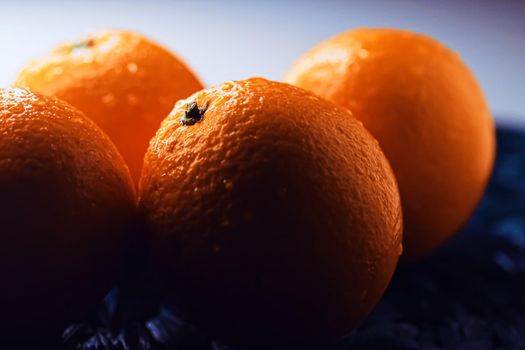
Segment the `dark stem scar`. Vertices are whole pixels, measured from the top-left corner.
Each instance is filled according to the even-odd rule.
[[[193,102],[187,104],[185,114],[179,120],[180,124],[186,126],[190,126],[195,124],[201,121],[207,109],[208,105],[206,102],[202,107],[198,106],[197,102],[193,101]]]
[[[72,44],[71,47],[73,49],[84,49],[93,47],[95,45],[95,41],[92,39],[88,39],[77,43]]]

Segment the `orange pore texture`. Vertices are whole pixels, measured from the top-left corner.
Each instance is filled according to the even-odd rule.
[[[402,216],[396,181],[388,163],[375,140],[349,112],[296,87],[259,78],[229,82],[196,93],[187,100],[179,101],[151,142],[146,157],[139,191],[140,205],[152,227],[152,263],[172,301],[195,322],[211,332],[235,342],[266,341],[275,344],[316,344],[335,339],[349,332],[376,304],[389,282],[397,262],[401,247]],[[193,102],[206,110],[201,120],[193,125],[181,125],[188,104]]]
[[[46,56],[32,62],[19,73],[14,86],[26,87],[43,94],[57,96],[81,110],[107,133],[120,151],[128,165],[133,178],[138,182],[145,152],[149,141],[159,127],[162,120],[171,110],[178,99],[185,98],[204,87],[181,59],[165,49],[136,33],[108,30],[88,37],[77,43],[67,43],[59,46]]]
[[[401,30],[385,29],[359,29],[340,34],[316,46],[299,59],[290,69],[285,79],[289,83],[302,87],[349,109],[377,139],[393,168],[400,187],[404,217],[404,259],[410,260],[419,258],[433,251],[455,233],[468,219],[483,193],[492,169],[495,151],[495,134],[493,120],[481,90],[473,75],[456,53],[429,37]]]
[[[54,97],[47,97],[22,89],[0,89],[0,219],[0,278],[2,285],[0,292],[0,337],[11,336],[22,332],[25,337],[55,327],[63,326],[65,322],[85,313],[101,299],[113,284],[120,265],[129,222],[135,210],[135,196],[132,181],[124,161],[110,140],[96,125],[77,110]]]

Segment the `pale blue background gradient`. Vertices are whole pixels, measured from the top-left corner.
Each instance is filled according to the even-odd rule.
[[[400,27],[432,35],[459,52],[480,80],[493,111],[501,122],[522,122],[525,126],[525,1],[358,1],[268,1],[262,2],[234,1],[88,1],[84,2],[64,1],[24,1],[0,0],[0,87],[9,85],[19,68],[31,58],[40,56],[57,43],[66,40],[73,40],[89,32],[106,27],[123,28],[139,31],[169,47],[186,59],[207,85],[227,80],[261,76],[277,80],[281,78],[293,60],[314,44],[332,35],[350,28],[365,26]]]

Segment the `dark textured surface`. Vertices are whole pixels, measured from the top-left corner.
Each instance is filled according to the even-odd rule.
[[[486,195],[476,213],[462,232],[434,255],[416,264],[400,267],[383,300],[358,330],[341,342],[324,350],[377,349],[525,349],[525,287],[525,186],[525,132],[501,127],[498,131],[498,154],[494,175]],[[64,349],[138,349],[218,350],[226,348],[215,343],[180,321],[167,310],[155,305],[155,296],[150,294],[146,285],[141,288],[122,288],[111,293],[90,320],[69,327],[63,335],[63,344],[41,340],[29,347]],[[133,289],[134,295],[123,292]]]

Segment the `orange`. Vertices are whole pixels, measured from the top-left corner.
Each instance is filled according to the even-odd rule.
[[[158,277],[168,301],[190,320],[214,335],[231,343],[275,349],[279,346],[312,345],[332,341],[348,333],[376,304],[389,282],[397,262],[401,247],[402,214],[396,182],[388,163],[374,139],[347,111],[291,85],[256,78],[248,80],[228,82],[197,93],[186,100],[179,101],[151,142],[146,156],[140,186],[140,208],[145,214],[151,227],[151,265]]]
[[[404,216],[404,250],[403,259],[412,260],[425,256],[440,246],[462,226],[472,213],[484,191],[492,169],[495,150],[495,134],[493,120],[481,90],[474,76],[458,55],[430,37],[402,30],[365,28],[346,32],[329,39],[310,50],[292,66],[286,77],[286,81],[314,92],[318,95],[350,109],[353,113],[377,139],[393,168],[399,184]]]
[[[184,98],[201,89],[202,85],[182,60],[162,47],[138,34],[129,32],[109,30],[89,36],[77,43],[66,43],[57,47],[46,56],[29,63],[19,74],[14,86],[29,88],[43,94],[56,96],[78,108],[94,121],[108,134],[123,156],[129,167],[133,178],[138,181],[145,152],[149,141],[159,126],[161,121],[171,110],[178,99]]]
[[[135,205],[133,183],[123,159],[109,139],[94,123],[74,108],[53,97],[47,97],[22,89],[0,89],[0,214],[0,278],[2,285],[0,292],[0,337],[12,336],[20,334],[24,337],[53,328],[57,329],[67,321],[82,315],[104,296],[114,282],[120,263],[129,224],[134,215]]]

